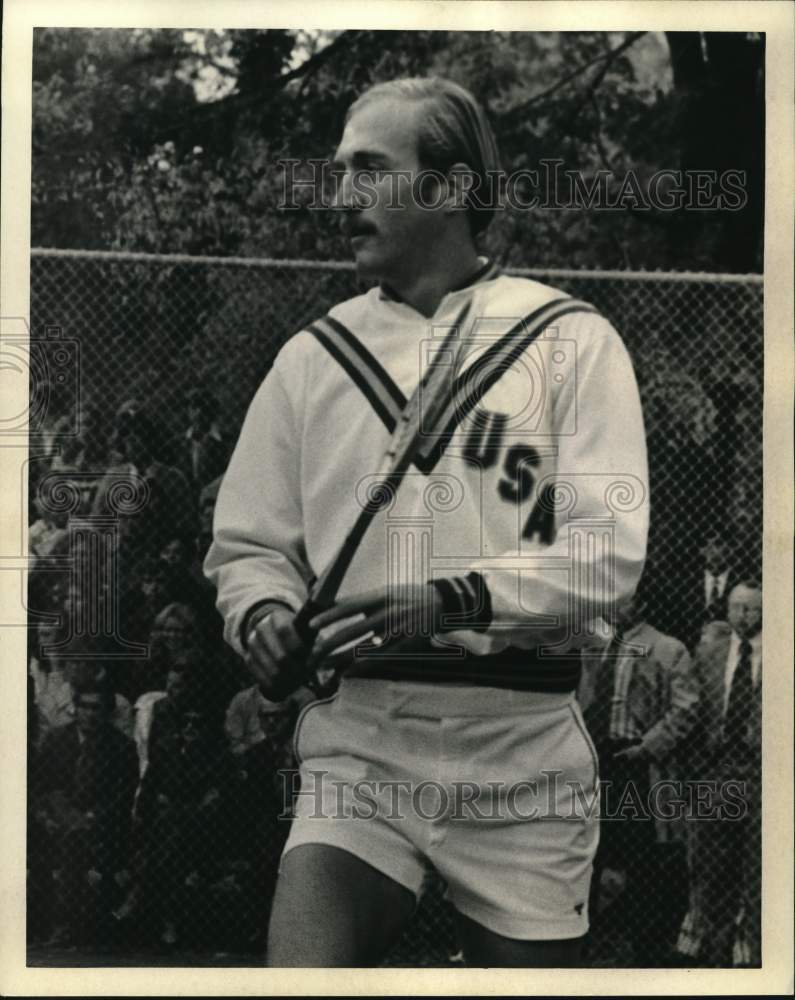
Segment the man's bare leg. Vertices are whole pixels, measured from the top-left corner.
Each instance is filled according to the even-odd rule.
[[[580,963],[584,937],[561,940],[542,940],[528,941],[503,937],[460,913],[456,913],[457,931],[467,965],[474,967],[560,968],[577,967]]]
[[[268,967],[365,967],[377,964],[397,940],[416,908],[413,893],[353,855],[339,848],[318,844],[304,844],[294,848],[284,856],[275,894],[268,937],[267,962]]]

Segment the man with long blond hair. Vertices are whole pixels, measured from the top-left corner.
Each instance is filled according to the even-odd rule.
[[[337,695],[305,708],[295,736],[302,782],[273,905],[267,959],[271,966],[364,966],[380,962],[413,914],[430,863],[445,879],[467,962],[487,966],[571,966],[579,960],[597,832],[596,817],[577,803],[592,801],[597,777],[593,751],[575,700],[583,623],[598,620],[606,591],[620,598],[633,592],[643,566],[647,527],[646,449],[633,366],[617,333],[593,308],[539,283],[503,275],[477,248],[496,209],[497,145],[483,109],[466,89],[446,79],[399,79],[372,87],[351,106],[333,165],[340,184],[336,207],[368,292],[338,305],[286,343],[252,403],[218,496],[212,545],[204,569],[217,586],[228,641],[243,654],[267,698],[286,697],[317,665],[349,655]],[[334,602],[309,622],[315,639],[308,643],[294,625],[313,579],[328,566],[354,521],[400,415],[423,375],[424,349],[451,328],[456,334],[456,386],[474,391],[453,414],[442,446],[419,453],[389,506],[370,523]],[[600,529],[614,480],[631,484],[610,519],[611,548],[572,546],[572,532],[583,519]],[[570,477],[575,504],[566,508],[555,485]],[[491,364],[488,384],[478,390],[479,363]]]

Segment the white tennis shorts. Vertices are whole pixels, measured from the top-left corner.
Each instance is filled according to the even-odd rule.
[[[504,937],[525,940],[578,938],[588,930],[587,900],[598,835],[597,759],[573,694],[545,694],[481,687],[345,678],[336,697],[308,705],[299,718],[295,736],[301,784],[285,853],[305,843],[332,845],[353,854],[420,897],[429,860],[447,882],[449,899],[458,911]]]

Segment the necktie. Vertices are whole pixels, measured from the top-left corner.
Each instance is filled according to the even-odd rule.
[[[610,727],[615,684],[617,660],[624,634],[618,629],[610,642],[600,664],[596,682],[593,702],[586,715],[587,726],[597,749],[603,747],[610,738]]]
[[[710,591],[708,607],[708,612],[713,616],[717,611],[720,597],[717,577],[713,576],[712,579],[712,583]]]
[[[738,660],[731,684],[724,726],[724,743],[728,748],[741,751],[745,749],[746,741],[746,727],[753,694],[752,666],[751,661],[751,643],[745,638],[740,644]]]
[[[83,740],[75,767],[75,797],[78,808],[87,808],[93,803],[95,795],[95,767],[96,759],[95,748],[89,740]]]
[[[192,470],[194,479],[198,479],[199,474],[201,451],[201,446],[199,440],[193,439],[191,443],[192,459]]]

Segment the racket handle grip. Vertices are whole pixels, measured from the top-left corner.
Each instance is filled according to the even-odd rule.
[[[315,631],[309,627],[309,623],[312,618],[324,609],[309,597],[294,619],[293,626],[299,637],[305,646],[312,647],[315,637]]]

